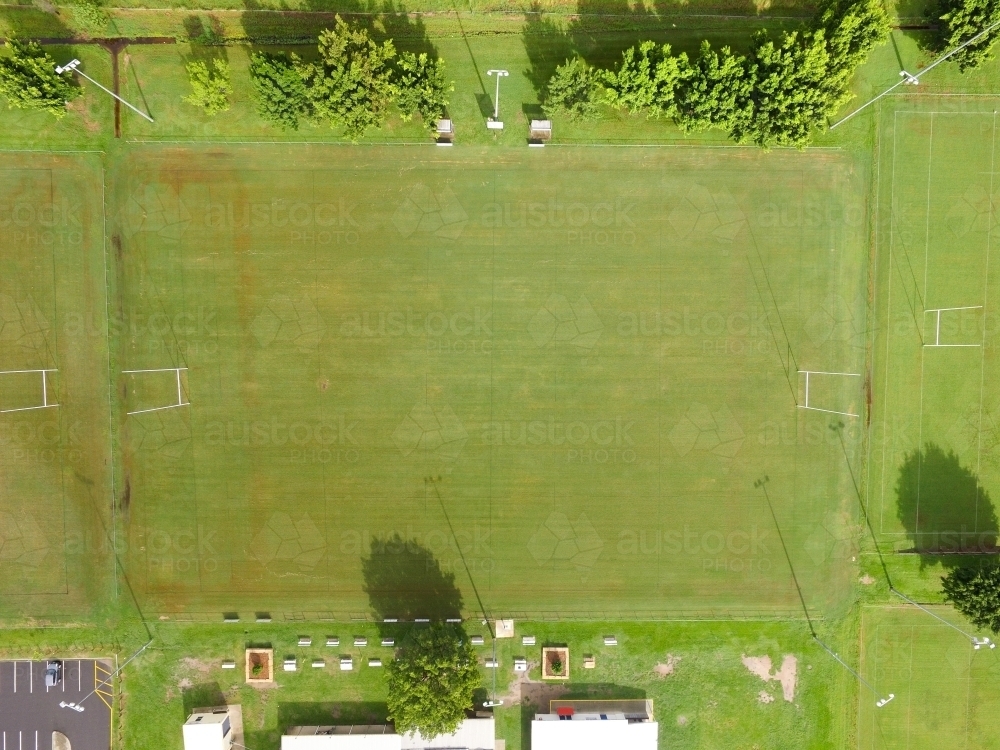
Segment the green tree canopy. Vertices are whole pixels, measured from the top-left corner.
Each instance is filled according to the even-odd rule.
[[[670,45],[659,45],[651,41],[646,41],[627,49],[617,70],[605,72],[604,80],[610,105],[636,113],[644,110],[651,116],[657,117],[661,115],[672,116],[676,110],[675,91],[682,72],[687,67],[685,54],[675,57],[671,55]]]
[[[738,122],[731,135],[739,142],[753,142],[765,148],[773,146],[802,146],[809,141],[815,129],[825,124],[827,116],[831,113],[831,103],[824,83],[829,71],[829,55],[823,30],[812,32],[784,34],[780,42],[776,43],[763,31],[755,35],[751,59],[756,72],[753,116],[746,122]]]
[[[686,132],[718,128],[730,131],[748,129],[753,113],[753,94],[756,82],[756,71],[743,56],[734,55],[728,47],[723,47],[720,52],[713,49],[708,41],[703,41],[699,53],[682,76],[682,82],[677,95],[677,123]]]
[[[934,50],[941,53],[957,47],[973,38],[994,24],[1000,23],[1000,0],[940,0],[935,14],[941,22],[934,43]],[[962,72],[977,68],[992,58],[991,51],[1000,35],[1000,27],[994,29],[952,57],[951,61],[957,62]]]
[[[297,55],[254,53],[250,61],[251,95],[258,114],[265,120],[285,130],[297,130],[302,122],[310,120],[313,116],[311,100],[300,70],[301,63]]]
[[[67,102],[81,95],[81,90],[74,82],[71,73],[58,74],[55,70],[56,64],[52,57],[45,53],[38,44],[11,37],[7,42],[8,55],[0,57],[0,93],[7,101],[10,108],[47,111],[57,117],[65,116]]]
[[[565,114],[571,119],[587,119],[597,114],[600,98],[600,78],[596,70],[586,64],[584,60],[578,56],[557,67],[545,88],[543,108],[547,115]]]
[[[448,93],[454,89],[453,85],[446,80],[443,60],[435,58],[431,58],[425,53],[404,53],[398,58],[396,73],[397,104],[405,121],[419,113],[427,127],[434,127],[436,120],[443,116],[448,103]]]
[[[211,61],[211,68],[207,62],[198,60],[190,62],[186,65],[192,93],[182,98],[184,102],[203,109],[211,117],[230,108],[230,97],[232,90],[230,68],[227,62],[220,58],[216,58]]]
[[[943,580],[943,589],[946,600],[951,602],[972,624],[979,628],[988,628],[995,634],[1000,634],[1000,566],[994,565],[979,569],[964,567],[953,569]]]
[[[337,15],[334,29],[322,32],[319,39],[319,59],[317,63],[302,66],[303,77],[316,115],[336,126],[342,126],[349,137],[357,139],[370,127],[379,127],[384,123],[388,108],[397,95],[391,63],[395,57],[395,49],[391,39],[379,44],[372,40],[366,30],[351,28]]]
[[[394,660],[389,663],[387,670],[389,714],[399,734],[418,732],[427,739],[455,731],[473,704],[473,693],[480,685],[481,681],[476,658],[462,631],[447,624],[434,624],[411,632]]]

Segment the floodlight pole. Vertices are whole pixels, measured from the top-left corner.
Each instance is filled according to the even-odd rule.
[[[146,119],[150,122],[154,122],[153,118],[140,110],[83,72],[80,68],[81,62],[77,59],[73,59],[65,65],[55,67],[58,74],[69,71],[75,72],[132,110]]]
[[[82,703],[99,691],[102,686],[106,685],[132,661],[145,651],[153,641],[152,637],[141,647],[133,654],[117,669],[101,682],[101,684],[77,702],[64,705],[60,704],[61,707],[71,708],[77,712],[81,712],[85,710]]]
[[[992,30],[1000,26],[1000,21],[997,21],[959,46],[943,55],[919,72],[913,75],[905,71],[900,72],[901,80],[868,101],[835,123],[830,126],[830,130],[834,129],[845,122],[849,120],[872,104],[886,96],[900,86],[906,84],[919,85],[919,78],[963,49],[987,35]]]
[[[496,86],[495,101],[494,120],[499,120],[499,98],[500,78],[509,76],[509,71],[498,69],[487,70],[487,75],[490,76],[496,75]]]
[[[908,597],[897,590],[890,585],[890,591],[914,606],[938,620],[944,624],[960,633],[970,641],[975,650],[979,650],[982,646],[989,646],[990,649],[996,649],[996,644],[992,642],[990,638],[986,637],[982,639],[971,635]]]
[[[824,650],[856,678],[859,682],[870,690],[878,699],[876,702],[876,707],[881,708],[895,698],[894,693],[889,693],[887,697],[882,697],[875,688],[845,662],[821,640],[814,633],[813,638]]]

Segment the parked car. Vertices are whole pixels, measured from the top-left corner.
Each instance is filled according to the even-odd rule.
[[[57,660],[52,660],[47,662],[45,674],[45,683],[47,688],[56,687],[60,683],[62,676],[62,662]]]

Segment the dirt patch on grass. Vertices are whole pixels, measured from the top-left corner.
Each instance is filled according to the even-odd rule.
[[[181,661],[183,665],[187,668],[204,674],[209,672],[213,669],[211,665],[201,660],[190,657],[184,657]]]
[[[758,700],[760,703],[767,704],[771,703],[775,700],[774,696],[765,690],[761,690],[758,695]]]
[[[654,671],[658,676],[663,677],[669,676],[673,674],[677,665],[681,658],[668,653],[666,662],[657,664],[654,668]]]
[[[864,574],[859,580],[860,584],[868,586],[873,585],[877,580],[869,574]]]
[[[780,668],[776,673],[772,674],[772,664],[769,656],[753,657],[742,655],[741,660],[745,667],[753,674],[766,682],[776,681],[781,684],[784,701],[793,702],[797,680],[797,658],[793,655],[785,655]]]

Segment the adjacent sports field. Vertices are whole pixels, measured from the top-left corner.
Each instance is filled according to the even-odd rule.
[[[107,205],[118,540],[130,583],[151,611],[288,610],[361,614],[369,609],[361,560],[373,554],[387,564],[406,549],[377,542],[392,535],[429,549],[462,588],[468,612],[476,609],[472,582],[490,609],[517,613],[801,612],[766,498],[753,482],[764,476],[785,541],[812,607],[839,604],[848,583],[850,478],[833,422],[844,420],[847,452],[853,455],[859,435],[856,418],[797,408],[795,404],[859,415],[863,391],[866,210],[861,171],[842,151],[761,155],[749,150],[557,148],[500,152],[415,147],[259,146],[249,147],[132,147],[109,170]],[[800,370],[847,373],[810,376],[809,402]]]
[[[997,688],[1000,663],[997,650],[974,650],[960,634],[913,608],[865,608],[862,620],[862,674],[883,696],[891,692],[897,697],[881,709],[875,709],[875,696],[865,690],[861,692],[858,714],[858,746],[860,750],[929,747],[965,748],[974,750],[994,747],[1000,726],[1000,692]],[[936,613],[962,626],[949,607],[939,607]]]
[[[996,243],[997,149],[996,100],[932,97],[922,100],[899,100],[882,111],[879,146],[876,299],[874,350],[875,373],[868,488],[874,528],[888,546],[942,553],[995,551],[998,524],[995,507],[1000,473],[1000,404],[997,400],[997,332],[988,315],[1000,296],[999,265],[993,255]]]
[[[46,615],[85,616],[91,606],[110,598],[112,570],[108,550],[112,547],[109,395],[105,291],[103,181],[101,160],[95,156],[5,155],[0,161],[0,410],[0,558],[0,614],[7,616]]]

